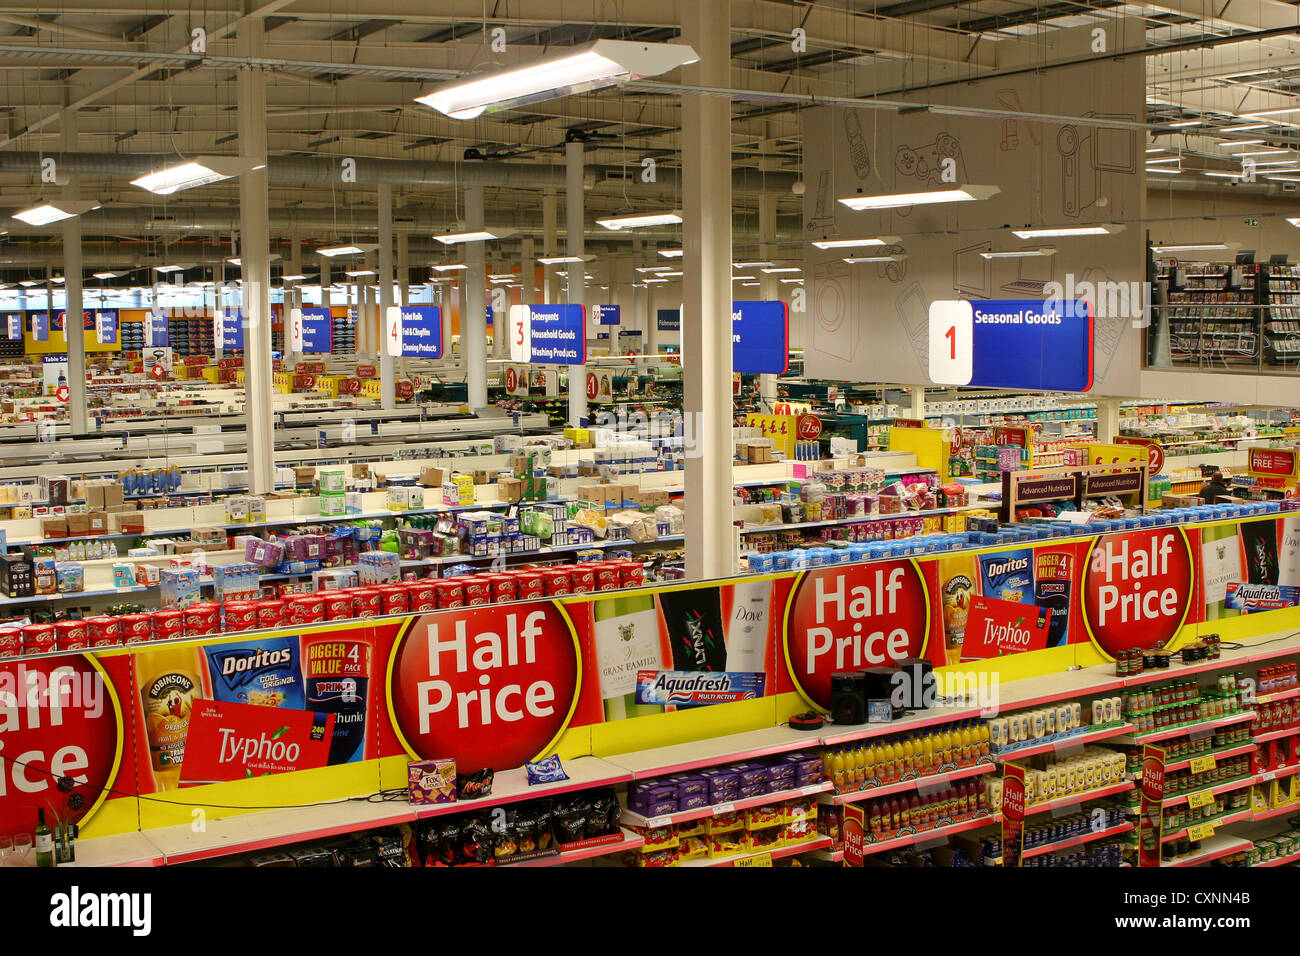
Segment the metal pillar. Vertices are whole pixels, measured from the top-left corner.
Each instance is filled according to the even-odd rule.
[[[584,255],[585,202],[583,169],[585,145],[581,142],[566,142],[566,255],[580,257]],[[587,417],[586,365],[576,365],[569,368],[568,385],[569,424],[579,428]],[[585,304],[585,262],[579,261],[570,264],[568,272],[568,303]]]
[[[682,98],[684,276],[681,327],[684,372],[685,502],[689,518],[685,526],[687,576],[698,580],[733,574],[735,549],[732,510],[731,197],[730,98],[688,94]],[[696,65],[683,69],[685,84],[726,88],[730,80],[729,0],[698,0],[683,7],[683,39],[701,57]]]
[[[292,368],[297,358],[292,346],[289,324],[289,316],[291,309],[303,309],[302,288],[302,280],[296,280],[291,287],[282,281],[284,292],[282,346],[283,366],[288,369]],[[287,269],[281,274],[302,275],[301,255],[301,238],[299,233],[295,231],[291,234],[290,259]]]
[[[404,231],[397,234],[396,238],[397,246],[397,280],[399,304],[405,306],[410,304],[409,277],[410,273],[409,256],[409,234]]]
[[[260,68],[242,67],[238,70],[237,99],[240,154],[262,165],[240,176],[240,204],[241,268],[244,286],[246,421],[250,491],[256,495],[274,490],[274,447],[273,443],[270,281],[268,211],[268,180],[266,166],[266,107],[265,74]],[[260,17],[246,17],[238,26],[239,51],[245,57],[261,57],[263,50],[264,25]],[[256,10],[259,0],[242,0],[243,13],[248,14]]]
[[[556,190],[548,189],[543,192],[543,255],[548,258],[557,255],[558,243],[557,210],[558,204]],[[544,266],[543,275],[542,302],[549,304],[555,302],[558,283],[554,267]]]
[[[392,409],[396,407],[394,358],[388,353],[384,332],[386,326],[388,308],[394,305],[393,296],[394,282],[392,185],[381,183],[378,187],[378,230],[380,246],[378,256],[378,332],[376,336],[381,387],[381,404],[384,409]]]
[[[485,277],[485,250],[482,242],[467,243],[467,247],[464,293],[461,314],[461,345],[465,363],[468,401],[472,411],[487,407],[487,373]],[[481,185],[466,186],[465,201],[466,224],[469,230],[482,230],[484,225],[483,189]],[[499,324],[504,323],[505,317],[493,318]]]
[[[521,304],[533,304],[535,300],[535,272],[536,268],[535,253],[535,241],[532,236],[522,238],[521,244]]]
[[[778,253],[776,241],[777,221],[777,195],[773,192],[765,192],[759,196],[759,220],[760,252],[758,258],[765,261],[774,261]],[[761,299],[768,301],[780,299],[779,284],[776,275],[760,272],[759,276]],[[778,392],[777,383],[778,375],[764,373],[760,378],[760,396],[769,408],[777,399]],[[760,169],[779,169],[779,161],[774,156],[770,158],[765,154],[775,153],[775,144],[766,140],[761,145]]]
[[[85,346],[83,331],[83,295],[82,228],[80,215],[64,220],[62,231],[65,283],[65,336],[67,344],[69,398],[66,409],[71,432],[82,433],[87,430],[87,376]],[[65,112],[62,129],[62,147],[70,153],[78,149],[78,114],[76,110]],[[76,177],[70,177],[64,194],[72,199],[80,198]],[[50,296],[47,321],[54,319],[53,300]]]

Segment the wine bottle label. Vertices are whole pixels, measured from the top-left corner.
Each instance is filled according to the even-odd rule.
[[[658,670],[661,666],[660,655],[658,615],[652,603],[647,609],[596,620],[593,624],[602,698],[606,700],[635,693],[638,670]]]
[[[46,833],[44,834],[36,834],[34,841],[35,848],[37,853],[46,853],[52,851],[53,843],[52,833]]]

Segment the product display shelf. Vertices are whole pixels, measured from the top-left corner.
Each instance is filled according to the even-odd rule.
[[[1256,706],[1271,703],[1300,696],[1300,686],[1289,688],[1284,690],[1274,691],[1258,696],[1255,702]]]
[[[1039,745],[995,752],[992,758],[1000,763],[1074,747],[1080,747],[1086,744],[1106,740],[1134,729],[1131,724],[1125,723],[1079,734],[1068,735]]]
[[[1300,726],[1297,727],[1285,728],[1255,735],[1251,738],[1257,743],[1261,743],[1293,736],[1300,733]]]
[[[1162,861],[1161,866],[1170,867],[1185,867],[1201,865],[1241,851],[1251,849],[1251,841],[1235,836],[1217,834],[1201,842],[1201,849],[1183,856]]]
[[[1128,744],[1140,744],[1153,743],[1193,733],[1199,730],[1211,730],[1216,728],[1255,720],[1255,711],[1247,710],[1236,713],[1210,719],[1191,722],[1139,735],[1126,735],[1116,738],[1116,742]]]
[[[158,590],[157,586],[141,585],[136,586],[82,591],[74,591],[10,598],[6,597],[0,598],[0,606],[27,605],[69,599],[96,598],[101,597],[125,595]]]
[[[1126,822],[1103,830],[1089,832],[1076,837],[1024,850],[1022,854],[1022,860],[1061,851],[1132,831],[1135,826],[1131,823]],[[990,865],[1002,865],[1002,857],[990,861]]]
[[[1258,822],[1283,816],[1300,814],[1300,804],[1292,804],[1265,810],[1258,810],[1253,812],[1252,820]]]
[[[637,780],[708,767],[732,761],[750,759],[817,747],[822,742],[817,734],[794,730],[783,725],[683,743],[608,756],[605,760],[627,771]]]
[[[1174,796],[1167,797],[1162,800],[1162,806],[1167,807],[1175,806],[1187,802],[1192,795],[1204,793],[1216,795],[1241,789],[1253,785],[1259,781],[1258,777],[1251,775],[1227,781],[1207,788],[1201,788]]]
[[[1212,756],[1218,760],[1253,753],[1256,747],[1253,742],[1204,753],[1168,764],[1164,768],[1166,773],[1188,768],[1194,760]]]
[[[823,793],[832,789],[832,783],[828,780],[793,789],[774,792],[720,804],[716,804],[685,811],[681,811],[649,818],[627,808],[622,808],[621,819],[624,824],[645,828],[654,828],[727,814],[807,796]]]
[[[81,867],[149,867],[164,865],[164,860],[159,849],[146,834],[139,832],[128,832],[116,835],[76,840],[75,845],[76,860],[71,864],[59,864]]]
[[[893,514],[879,514],[848,516],[844,518],[791,523],[756,525],[747,524],[739,530],[741,534],[794,530],[841,525],[867,523],[875,521],[953,514],[976,506],[955,506],[925,510],[908,510]]]
[[[949,772],[942,772],[849,792],[839,793],[830,792],[820,799],[821,802],[837,805],[849,804],[913,790],[936,791],[955,781],[996,772],[998,768],[991,764],[978,764],[973,766],[961,767]]]
[[[909,712],[899,719],[886,723],[850,725],[855,729],[846,729],[838,733],[827,733],[820,738],[820,744],[827,746],[832,746],[870,738],[918,730],[930,726],[979,717],[982,711],[979,706],[949,706],[945,705]],[[818,741],[814,738],[808,742],[814,746]]]
[[[1296,863],[1300,863],[1300,852],[1277,858],[1264,862],[1256,864],[1251,868],[1270,868],[1286,866]]]
[[[1300,772],[1300,763],[1277,767],[1271,770],[1263,771],[1256,774],[1256,782],[1261,783],[1270,782],[1277,779],[1295,775]]]
[[[1055,812],[1072,806],[1126,792],[1133,789],[1135,785],[1131,780],[1091,790],[1059,797],[1049,801],[1027,804],[1024,811],[1026,817],[1048,812]]]
[[[570,779],[551,783],[528,785],[526,771],[522,767],[499,771],[494,776],[491,795],[479,799],[408,807],[408,811],[415,820],[471,811],[480,807],[489,808],[547,796],[553,796],[605,786],[629,782],[632,778],[629,772],[601,758],[586,756],[564,761],[564,770]]]
[[[831,839],[827,836],[816,836],[796,843],[761,851],[754,851],[717,858],[699,858],[682,862],[678,866],[685,868],[730,867],[748,865],[747,860],[766,861],[827,849],[831,844]]]
[[[642,837],[626,829],[621,829],[622,840],[605,843],[599,843],[574,849],[564,850],[554,855],[541,857],[516,863],[502,862],[496,866],[513,866],[530,868],[556,866],[591,860],[642,847],[646,843]]]
[[[1197,821],[1194,825],[1211,824],[1216,831],[1220,828],[1231,824],[1254,819],[1254,811],[1249,809],[1223,814],[1219,816]],[[1167,843],[1187,835],[1188,828],[1184,827],[1171,833],[1161,835],[1161,843]]]
[[[960,833],[1002,823],[1001,813],[991,813],[940,827],[936,827],[876,842],[864,842],[862,850],[864,855],[869,855],[949,837]]]

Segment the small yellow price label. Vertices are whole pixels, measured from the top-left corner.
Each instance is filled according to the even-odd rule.
[[[1208,790],[1191,793],[1187,801],[1189,807],[1195,809],[1207,806],[1213,804],[1215,799],[1214,794]]]
[[[1215,824],[1211,822],[1194,825],[1187,828],[1187,836],[1190,841],[1201,841],[1209,838],[1213,836],[1215,832]]]
[[[1210,771],[1216,769],[1216,757],[1212,754],[1205,755],[1193,758],[1190,763],[1190,772],[1194,774]]]
[[[743,858],[735,861],[734,867],[756,867],[772,868],[772,856],[770,852],[765,852],[760,854]]]

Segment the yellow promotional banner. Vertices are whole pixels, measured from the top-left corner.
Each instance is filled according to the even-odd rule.
[[[794,459],[797,436],[797,419],[795,415],[768,415],[751,413],[746,416],[746,426],[759,428],[764,437],[773,438],[775,448],[784,452],[787,459]]]

